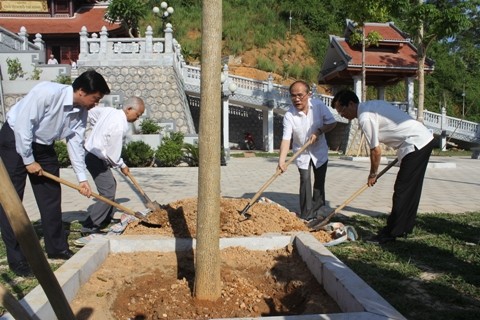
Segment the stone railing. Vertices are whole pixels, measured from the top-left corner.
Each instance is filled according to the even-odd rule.
[[[144,38],[109,38],[106,26],[103,26],[99,34],[93,33],[89,38],[87,29],[85,26],[81,28],[80,35],[80,51],[77,63],[79,68],[85,65],[92,66],[113,66],[126,65],[133,66],[137,65],[142,66],[149,65],[174,67],[178,72],[184,62],[180,46],[173,36],[172,26],[167,23],[164,38],[154,38],[151,26],[148,26]]]
[[[29,36],[25,27],[21,27],[18,35],[7,30],[0,26],[0,52],[4,52],[11,51],[9,52],[24,51],[43,51],[45,47],[45,44],[40,34],[36,33],[33,43],[29,42],[28,37]]]

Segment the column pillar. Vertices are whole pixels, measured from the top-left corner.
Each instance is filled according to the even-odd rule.
[[[385,88],[384,86],[380,86],[378,87],[377,88],[377,98],[380,100],[385,100]]]
[[[408,77],[404,80],[406,81],[405,85],[406,89],[407,107],[408,113],[413,117],[416,119],[416,113],[414,101],[414,78],[412,77]]]
[[[361,76],[353,76],[353,83],[354,91],[356,94],[360,102],[364,101],[363,100],[362,93],[362,80]]]
[[[263,110],[262,112],[263,118],[263,137],[264,151],[269,152],[273,152],[274,150],[273,146],[274,144],[274,130],[273,125],[274,115],[273,108],[269,107],[267,110]]]

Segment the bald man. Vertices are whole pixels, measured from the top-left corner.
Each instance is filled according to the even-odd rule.
[[[145,108],[143,100],[138,97],[130,97],[125,101],[122,111],[111,107],[96,107],[89,111],[88,120],[92,128],[91,132],[85,143],[85,148],[86,152],[85,161],[87,168],[94,180],[98,193],[104,197],[114,201],[116,189],[116,181],[110,169],[111,167],[120,168],[121,172],[126,176],[129,172],[129,168],[124,162],[121,156],[123,141],[128,130],[128,123],[134,123],[144,112]],[[96,233],[102,233],[101,229],[108,225],[111,221],[113,216],[113,206],[98,200],[92,207],[88,216],[82,224],[81,232],[83,236]]]

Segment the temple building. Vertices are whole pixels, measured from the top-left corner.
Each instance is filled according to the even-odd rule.
[[[109,23],[104,17],[107,10],[108,1],[80,0],[25,0],[21,1],[5,0],[0,0],[0,26],[14,33],[18,33],[22,27],[26,27],[30,42],[34,39],[36,34],[40,34],[45,44],[45,62],[52,53],[59,63],[70,64],[71,60],[77,61],[79,52],[79,33],[82,27],[86,26],[89,33],[99,33],[104,25],[111,37],[119,37],[128,36],[127,30],[119,23]]]

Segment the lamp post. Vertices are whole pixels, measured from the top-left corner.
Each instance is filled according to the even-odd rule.
[[[465,88],[465,82],[463,86],[462,99],[462,119],[466,118],[465,117],[465,95],[466,97]]]
[[[228,74],[228,66],[224,64],[223,71],[221,74],[221,102],[222,100],[221,109],[221,146],[223,149],[221,161],[221,165],[226,165],[226,160],[230,159],[229,133],[229,98],[234,95],[237,88],[236,84],[229,79]]]
[[[166,20],[174,13],[174,11],[173,7],[169,6],[168,6],[167,2],[163,1],[162,3],[161,1],[160,7],[154,6],[152,10],[154,14],[160,16],[162,20],[162,29],[166,28],[165,27]]]

